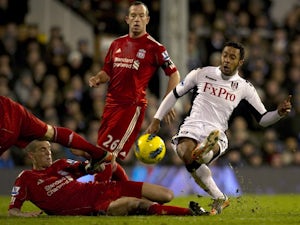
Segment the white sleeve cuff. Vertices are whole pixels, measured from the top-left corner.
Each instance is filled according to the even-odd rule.
[[[173,91],[171,91],[163,100],[160,105],[157,111],[154,116],[154,118],[159,119],[161,121],[163,118],[170,110],[175,104],[177,100],[177,99],[173,93]]]
[[[280,115],[279,115],[277,110],[273,110],[275,111],[270,111],[265,114],[261,119],[259,123],[261,126],[266,127],[271,125],[277,122],[281,119]]]

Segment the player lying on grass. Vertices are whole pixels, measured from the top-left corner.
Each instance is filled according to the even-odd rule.
[[[46,140],[60,144],[66,147],[69,147],[73,149],[79,149],[85,151],[79,155],[81,156],[90,157],[99,161],[111,161],[111,155],[85,140],[85,139],[75,132],[67,128],[54,126],[47,124],[36,117],[20,104],[4,96],[0,96],[0,155],[9,148],[14,145],[23,149],[30,142],[36,139],[42,140]]]
[[[85,183],[79,182],[76,179],[86,174],[86,169],[87,163],[65,159],[60,159],[52,163],[51,146],[48,141],[41,141],[35,140],[28,145],[26,149],[28,155],[32,161],[33,166],[33,170],[26,170],[20,173],[15,182],[12,192],[11,201],[8,212],[9,216],[32,217],[38,216],[43,212],[49,215],[102,215],[119,216],[136,214],[151,215],[205,215],[206,213],[196,202],[190,202],[190,208],[162,205],[164,203],[170,202],[174,197],[172,191],[164,187],[157,185],[148,183],[128,181],[127,177],[121,167],[115,167],[118,169],[113,173],[117,175],[116,181],[112,181],[109,177],[105,181],[99,182],[98,181]],[[26,199],[30,201],[43,211],[34,212],[22,212],[21,209],[23,204]],[[101,173],[106,173],[106,169]]]

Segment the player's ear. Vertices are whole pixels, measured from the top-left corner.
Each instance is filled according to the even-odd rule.
[[[240,60],[239,62],[239,66],[242,66],[244,62],[244,60]]]
[[[34,161],[34,157],[32,153],[33,152],[27,152],[27,154],[30,160],[33,161]]]
[[[125,16],[125,21],[128,25],[129,24],[128,19],[129,21],[129,17],[127,16]]]

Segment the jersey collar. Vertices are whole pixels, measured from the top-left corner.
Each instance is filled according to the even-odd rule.
[[[234,75],[230,76],[229,76],[222,74],[222,73],[220,69],[220,66],[216,68],[216,73],[220,76],[221,76],[223,80],[231,80],[237,77],[238,75],[239,77],[238,72],[238,70]]]

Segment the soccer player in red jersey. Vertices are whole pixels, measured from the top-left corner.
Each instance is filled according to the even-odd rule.
[[[167,52],[166,48],[147,33],[146,27],[150,20],[148,8],[145,4],[139,1],[135,1],[130,6],[125,20],[129,27],[129,34],[119,37],[113,41],[106,55],[104,65],[101,71],[90,78],[89,83],[90,87],[97,87],[102,83],[108,83],[108,88],[106,98],[106,102],[98,133],[98,146],[103,150],[112,152],[121,159],[124,159],[127,155],[138,135],[140,131],[144,117],[147,105],[146,92],[147,87],[150,80],[158,69],[162,68],[165,74],[169,78],[166,93],[170,92],[179,82],[180,76],[178,71]],[[174,110],[164,117],[167,122],[174,119]]]
[[[8,212],[9,216],[32,217],[38,216],[43,212],[49,215],[105,215],[118,216],[135,214],[139,213],[149,215],[204,215],[207,213],[196,203],[190,204],[190,208],[163,205],[161,204],[171,201],[173,198],[173,192],[166,188],[158,185],[147,183],[128,181],[127,180],[119,181],[105,180],[101,182],[94,182],[82,183],[75,180],[86,173],[85,167],[87,163],[64,159],[59,159],[52,163],[51,150],[51,144],[47,141],[41,141],[35,140],[29,144],[26,148],[28,155],[32,161],[33,166],[33,170],[25,170],[19,174],[12,190],[12,194]],[[23,212],[21,209],[25,200],[29,200],[43,211]]]
[[[9,148],[14,145],[18,147],[23,148],[30,142],[35,139],[46,140],[53,142],[58,143],[66,147],[83,150],[85,154],[81,154],[82,156],[96,158],[108,158],[112,154],[108,154],[94,145],[85,140],[85,139],[75,132],[67,128],[54,126],[47,124],[39,119],[31,113],[24,107],[18,103],[9,98],[4,96],[0,96],[0,155]]]

